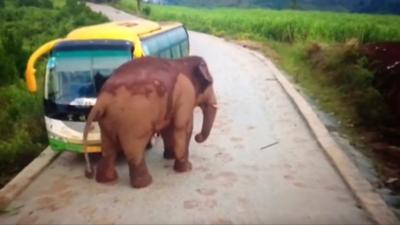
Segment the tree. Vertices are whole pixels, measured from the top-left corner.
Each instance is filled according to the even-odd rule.
[[[142,0],[136,0],[137,2],[137,11],[139,11],[140,13],[141,9],[141,4]]]

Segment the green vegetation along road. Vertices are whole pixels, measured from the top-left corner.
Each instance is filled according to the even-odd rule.
[[[30,94],[25,87],[24,72],[29,55],[42,44],[50,40],[64,36],[73,28],[85,25],[99,23],[107,19],[91,11],[84,5],[74,0],[17,0],[0,1],[0,127],[0,188],[23,168],[47,146],[47,134],[44,126],[42,94],[34,95]],[[42,63],[37,74],[43,74],[44,67]],[[39,85],[42,85],[43,78],[39,77]]]

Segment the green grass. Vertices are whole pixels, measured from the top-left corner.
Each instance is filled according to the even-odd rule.
[[[136,14],[137,10],[137,5],[136,1],[130,0],[121,0],[117,1],[115,5],[119,8],[127,10],[131,12],[135,12]]]
[[[65,0],[52,0],[53,4],[54,7],[57,8],[62,8],[65,4]]]

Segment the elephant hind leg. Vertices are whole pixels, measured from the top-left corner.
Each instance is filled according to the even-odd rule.
[[[115,169],[115,161],[117,157],[118,151],[118,145],[113,141],[111,139],[108,135],[105,135],[102,131],[102,157],[97,166],[96,171],[96,181],[101,183],[105,183],[112,182],[118,179],[118,175],[116,170]]]
[[[148,171],[148,169],[144,159],[138,164],[133,164],[129,162],[130,182],[132,187],[137,188],[142,188],[147,186],[151,184],[152,182],[152,178]]]
[[[130,181],[132,187],[136,188],[140,188],[148,186],[152,183],[152,178],[149,172],[146,164],[144,158],[144,153],[146,146],[148,143],[149,138],[145,137],[141,138],[136,138],[128,137],[121,140],[122,146],[124,152],[129,165]]]

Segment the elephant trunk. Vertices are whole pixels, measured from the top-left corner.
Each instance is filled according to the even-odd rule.
[[[216,104],[212,104],[206,103],[200,106],[203,113],[203,122],[201,132],[195,136],[195,138],[196,142],[200,143],[205,141],[208,137],[209,135],[215,119],[217,110]]]

